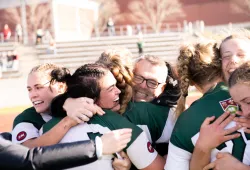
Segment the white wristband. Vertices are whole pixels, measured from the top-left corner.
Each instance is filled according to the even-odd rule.
[[[103,144],[101,138],[98,136],[97,135],[95,139],[96,147],[96,154],[98,159],[102,157],[103,148]]]

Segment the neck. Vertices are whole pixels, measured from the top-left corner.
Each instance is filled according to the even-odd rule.
[[[219,78],[215,80],[211,82],[210,82],[207,84],[202,86],[196,85],[194,86],[203,94],[204,94],[210,90],[210,89],[215,87],[218,83],[222,81],[222,80],[223,79]]]

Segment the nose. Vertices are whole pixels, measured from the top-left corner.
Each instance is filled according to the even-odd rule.
[[[140,87],[145,89],[146,88],[147,88],[146,80],[144,79],[142,83],[141,82]]]
[[[121,92],[121,90],[115,86],[116,90],[115,92],[116,94],[120,94]]]
[[[232,62],[235,63],[239,63],[239,57],[237,55],[233,55],[231,59]]]

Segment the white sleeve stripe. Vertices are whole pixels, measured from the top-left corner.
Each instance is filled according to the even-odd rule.
[[[157,143],[168,143],[170,140],[171,135],[175,124],[176,123],[175,112],[175,108],[171,107],[173,108],[170,108],[167,120],[161,136],[156,142]]]
[[[152,144],[152,140],[151,135],[149,129],[147,125],[136,125],[139,127],[146,133],[148,139]]]
[[[149,142],[145,133],[146,132],[142,132],[130,146],[128,147],[127,152],[128,155],[131,161],[137,168],[138,169],[142,169],[150,165],[156,158],[158,154],[153,148],[148,149],[148,144]],[[149,151],[150,149],[151,151],[151,152]]]
[[[191,158],[192,154],[189,152],[178,147],[177,147],[170,142],[169,145],[169,150],[167,160],[164,169],[167,170],[189,170],[189,165]]]
[[[12,133],[12,142],[15,143],[21,144],[22,143],[30,139],[39,137],[40,136],[39,134],[39,130],[31,123],[24,122],[17,124],[13,130]],[[26,134],[23,134],[23,139],[19,140],[17,140],[17,136],[21,133],[23,132]]]

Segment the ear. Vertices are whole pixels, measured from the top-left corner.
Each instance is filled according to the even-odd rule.
[[[168,82],[166,82],[166,83],[162,85],[161,90],[163,92]]]
[[[58,90],[58,93],[62,94],[65,93],[65,92],[67,88],[66,84],[61,82],[58,82],[58,86],[57,84],[58,88],[57,86]]]

